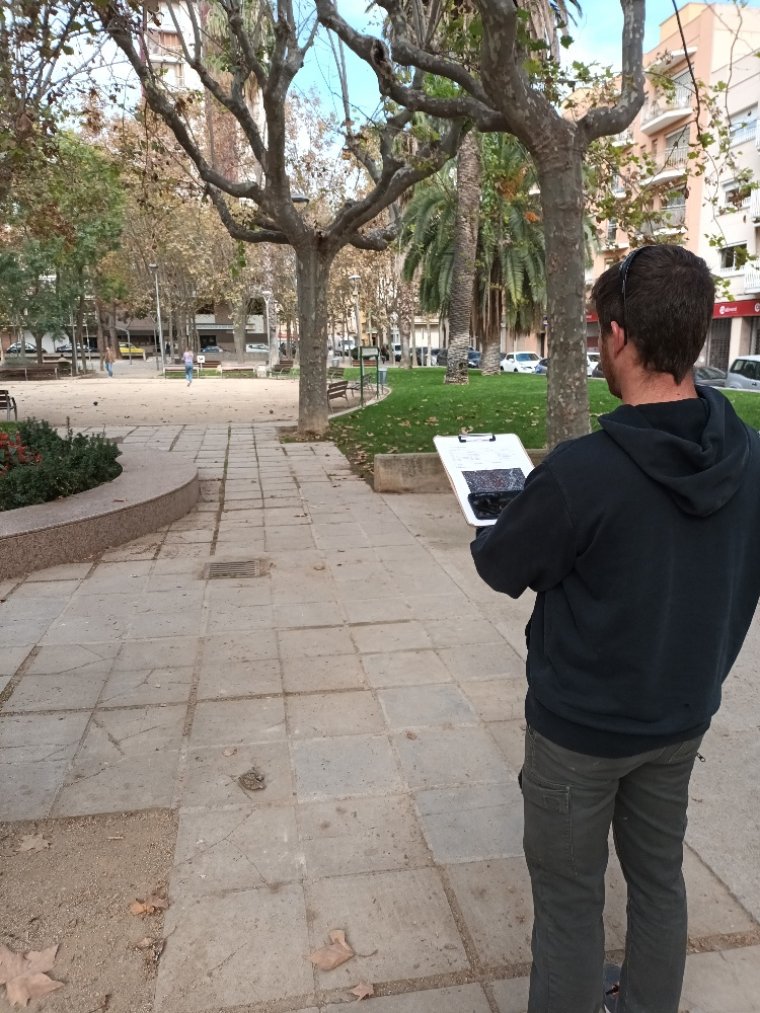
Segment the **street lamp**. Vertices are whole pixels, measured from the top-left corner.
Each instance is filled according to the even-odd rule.
[[[150,271],[154,274],[157,316],[158,329],[159,351],[162,369],[165,368],[164,355],[164,347],[161,316],[158,271],[158,265],[154,263],[148,264]],[[130,362],[133,360],[130,354]]]
[[[357,347],[357,351],[360,373],[360,403],[364,405],[364,371],[363,364],[364,360],[362,344],[361,329],[361,324],[358,283],[361,280],[359,274],[352,274],[348,279],[352,286],[352,292],[354,299],[354,308],[356,321]]]
[[[261,291],[261,295],[264,301],[265,311],[265,333],[267,338],[268,354],[268,366],[270,370],[274,365],[274,354],[270,321],[270,300],[273,294],[271,290],[266,289]]]

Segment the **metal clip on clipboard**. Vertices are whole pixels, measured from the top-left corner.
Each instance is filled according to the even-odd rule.
[[[458,437],[460,443],[473,442],[495,442],[496,438],[494,433],[460,433]]]

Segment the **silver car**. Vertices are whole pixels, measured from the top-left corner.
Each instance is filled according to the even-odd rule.
[[[725,383],[726,388],[760,390],[760,355],[745,355],[734,360],[728,371]]]

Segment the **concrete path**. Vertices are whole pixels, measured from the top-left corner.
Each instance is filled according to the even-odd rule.
[[[520,1013],[525,1010],[531,902],[521,848],[521,801],[516,776],[521,763],[524,627],[532,602],[498,597],[478,581],[469,561],[467,529],[450,495],[380,497],[354,476],[331,443],[282,445],[272,424],[107,427],[128,446],[160,448],[198,462],[204,500],[193,513],[166,529],[84,563],[43,571],[0,587],[0,820],[12,821],[160,809],[179,814],[154,1008],[157,1013],[314,1013],[354,998],[348,991],[361,981],[374,984],[376,1013]],[[760,787],[760,706],[757,689],[760,623],[755,623],[694,776],[685,870],[690,893],[690,936],[698,952],[689,957],[683,1008],[691,1013],[760,1013]],[[315,971],[307,957],[336,928],[344,929],[358,956],[331,972]],[[607,945],[614,951],[623,944],[625,910],[621,875],[613,862],[608,875]]]

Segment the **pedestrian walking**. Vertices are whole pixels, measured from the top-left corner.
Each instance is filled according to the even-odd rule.
[[[185,377],[188,388],[191,384],[193,379],[194,359],[193,351],[188,347],[186,347],[183,353],[183,360],[185,371]]]
[[[103,357],[104,366],[107,373],[110,378],[113,378],[113,364],[115,360],[115,356],[113,350],[109,344],[106,344]]]
[[[685,966],[687,913],[682,867],[689,782],[700,742],[721,702],[721,687],[740,650],[760,595],[760,437],[740,420],[721,392],[694,386],[692,368],[703,345],[713,309],[714,285],[705,262],[679,246],[657,245],[637,249],[598,278],[592,293],[599,319],[601,364],[610,390],[623,404],[600,419],[600,431],[560,445],[527,478],[524,490],[471,545],[477,571],[492,588],[516,598],[530,587],[537,595],[527,634],[526,742],[521,778],[524,806],[524,846],[534,901],[529,1013],[677,1013]],[[622,970],[605,987],[603,914],[609,826],[627,885],[627,936]]]

